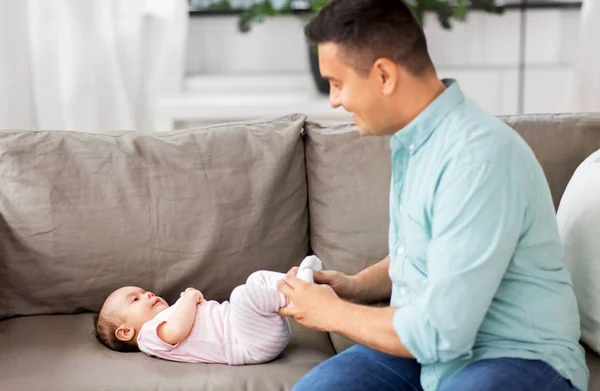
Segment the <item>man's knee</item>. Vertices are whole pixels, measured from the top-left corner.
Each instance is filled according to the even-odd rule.
[[[335,378],[340,375],[338,371],[334,371],[330,362],[331,358],[313,368],[313,369],[306,374],[293,386],[292,391],[335,391],[338,389],[333,386],[340,381]]]
[[[377,352],[359,345],[354,346],[320,364],[309,372],[294,386],[293,391],[351,391],[376,390],[393,391],[420,390],[420,366],[413,360],[403,359]]]
[[[558,373],[545,363],[535,360],[527,360],[508,358],[483,360],[473,363],[454,376],[442,386],[441,391],[496,391],[513,390],[532,391],[545,390],[558,391],[573,390],[567,381],[556,381]]]
[[[315,367],[311,370],[296,383],[291,391],[337,391],[339,390],[352,391],[345,382],[347,381],[351,382],[351,376],[346,376],[347,370],[356,377],[359,368],[353,368],[360,360],[361,352],[357,349],[357,345],[349,349],[326,360]]]

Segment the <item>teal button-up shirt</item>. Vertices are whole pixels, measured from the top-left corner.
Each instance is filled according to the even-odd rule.
[[[466,99],[455,81],[447,80],[447,89],[407,126],[392,136],[392,183],[391,187],[389,246],[391,259],[389,274],[393,284],[391,305],[397,308],[393,320],[395,330],[403,343],[422,365],[421,383],[426,391],[439,389],[443,383],[469,364],[482,359],[504,357],[544,360],[581,390],[587,390],[588,374],[583,349],[579,344],[580,322],[571,280],[562,260],[563,251],[558,232],[550,191],[542,169],[528,145],[516,132]]]

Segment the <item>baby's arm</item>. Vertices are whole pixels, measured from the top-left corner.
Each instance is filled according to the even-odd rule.
[[[169,318],[167,321],[158,326],[157,333],[160,339],[165,342],[172,345],[178,344],[187,338],[193,326],[195,320],[197,305],[202,299],[202,294],[194,288],[187,288],[183,295],[183,299],[176,310]]]

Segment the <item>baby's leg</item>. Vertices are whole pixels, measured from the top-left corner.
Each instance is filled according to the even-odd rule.
[[[256,285],[276,289],[277,287],[277,283],[285,277],[285,274],[277,272],[260,270],[253,273],[249,276],[246,282],[246,285]],[[315,256],[309,256],[302,261],[299,267],[297,277],[307,282],[314,283],[313,276],[313,271],[318,271],[322,270],[322,265],[320,260]],[[279,293],[280,301],[280,306],[283,307],[289,303],[288,299],[281,293]]]
[[[276,288],[277,282],[285,277],[285,274],[271,271],[258,271],[251,274],[248,278],[246,283],[249,284],[259,285],[263,286]],[[313,272],[322,270],[322,261],[317,257],[313,255],[307,257],[300,263],[297,275],[298,278],[310,283],[314,283]]]
[[[276,289],[277,282],[281,280],[285,277],[285,274],[271,271],[267,271],[261,270],[262,271],[257,271],[251,274],[247,279],[246,284],[254,285],[258,285],[262,286]]]
[[[230,313],[231,329],[244,349],[246,356],[246,364],[252,364],[270,361],[278,356],[290,340],[290,328],[287,320],[277,314],[282,305],[282,294],[273,287],[268,287],[258,283],[239,286],[233,290],[230,300]],[[260,281],[270,283],[272,276]]]

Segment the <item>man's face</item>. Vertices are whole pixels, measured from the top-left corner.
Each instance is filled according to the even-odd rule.
[[[156,316],[160,312],[169,307],[165,300],[157,296],[138,287],[123,287],[112,293],[107,299],[103,310],[115,317],[125,324],[139,331],[142,325]]]
[[[366,75],[360,74],[345,60],[347,57],[340,46],[334,43],[329,42],[318,45],[320,71],[323,77],[330,81],[330,105],[335,108],[341,106],[347,111],[353,114],[352,120],[357,124],[360,135],[378,135],[389,131],[386,121],[385,108],[386,99],[382,91],[381,80],[373,69]]]

